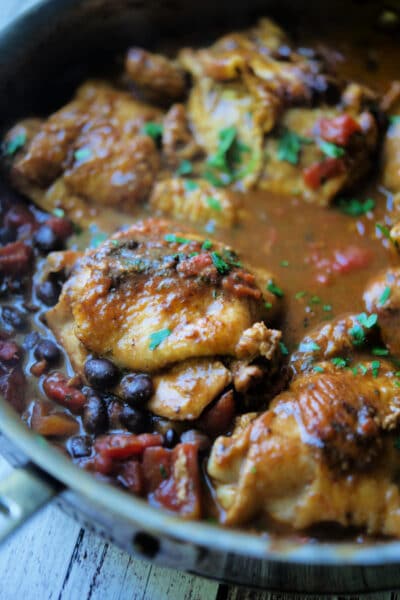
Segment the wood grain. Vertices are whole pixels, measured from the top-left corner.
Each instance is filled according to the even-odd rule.
[[[323,596],[311,596],[262,592],[232,586],[220,585],[215,582],[171,570],[159,568],[133,558],[84,529],[54,506],[49,506],[36,516],[0,548],[0,600],[170,600],[299,600],[323,600]],[[0,28],[14,16],[34,4],[38,0],[0,0]],[[398,593],[368,594],[369,600],[400,600]],[[0,477],[4,476],[11,470],[0,457]],[[344,596],[334,596],[335,600],[345,600]],[[354,599],[359,596],[345,597]]]

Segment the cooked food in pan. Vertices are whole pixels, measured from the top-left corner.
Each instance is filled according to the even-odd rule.
[[[324,44],[308,33],[295,43],[277,24],[265,18],[246,30],[229,33],[203,48],[182,48],[165,53],[130,47],[114,76],[83,82],[64,105],[46,117],[29,116],[8,128],[3,137],[2,167],[10,186],[1,192],[0,265],[1,282],[0,391],[32,429],[85,470],[146,500],[155,506],[192,519],[213,519],[227,526],[306,536],[400,536],[400,82],[395,80],[399,65],[381,50],[397,43],[378,32],[368,32],[372,45],[361,48],[349,36],[326,38]]]

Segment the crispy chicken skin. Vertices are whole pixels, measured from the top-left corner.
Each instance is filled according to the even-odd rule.
[[[225,189],[217,188],[205,180],[188,181],[182,178],[174,177],[158,182],[154,187],[150,200],[150,205],[155,211],[170,217],[189,221],[195,223],[205,223],[212,221],[216,224],[223,227],[231,227],[239,221],[239,211],[238,202],[234,200],[231,194]]]
[[[181,68],[174,62],[159,54],[152,53],[140,48],[135,47],[129,49],[126,56],[125,65],[126,72],[130,80],[136,85],[149,93],[151,98],[161,101],[165,104],[165,99],[178,99],[184,95],[186,86],[184,74]]]
[[[369,285],[364,294],[364,301],[368,311],[377,314],[382,338],[390,353],[399,358],[400,356],[400,268],[391,268],[374,278]]]
[[[368,107],[372,99],[369,91],[352,83],[342,91],[339,82],[334,79],[321,59],[307,58],[293,48],[283,32],[269,20],[262,19],[255,28],[223,37],[209,48],[199,50],[185,49],[178,55],[181,62],[195,80],[187,103],[189,120],[196,139],[210,157],[214,156],[220,144],[220,131],[235,126],[242,153],[239,167],[233,176],[233,185],[241,191],[258,185],[263,189],[287,195],[299,195],[309,202],[327,205],[339,191],[349,188],[370,170],[372,157],[377,145],[377,124]],[[344,116],[350,120],[355,133],[342,142],[345,147],[334,160],[326,164],[327,158],[322,149],[320,142],[324,134],[320,127],[320,121]],[[285,133],[290,132],[293,144],[300,144],[295,156],[282,156],[281,145]],[[309,168],[323,172],[318,182],[307,181],[306,173]],[[333,89],[336,96],[334,103],[330,102]],[[285,49],[284,55],[280,55],[280,47]]]
[[[234,379],[230,365],[240,360],[245,367],[254,361],[260,364],[258,381],[274,368],[279,357],[280,333],[266,327],[263,320],[272,318],[278,307],[278,300],[268,292],[262,293],[253,275],[242,266],[236,254],[218,242],[204,240],[197,235],[177,232],[170,223],[153,219],[133,226],[113,236],[97,249],[87,251],[76,263],[64,286],[58,304],[47,312],[47,322],[68,353],[77,371],[82,373],[84,360],[88,353],[109,358],[120,368],[136,372],[167,373],[166,379],[161,375],[156,381],[156,393],[151,405],[154,411],[164,416],[180,418],[195,418],[208,403]],[[64,264],[57,254],[50,258],[56,269]],[[266,301],[272,305],[271,310],[265,307]],[[251,329],[259,323],[259,330]]]
[[[65,208],[78,220],[82,212],[81,222],[91,206],[115,206],[120,210],[131,211],[137,203],[147,199],[159,167],[159,155],[153,140],[148,136],[141,135],[141,129],[146,122],[161,120],[162,112],[136,100],[129,94],[98,81],[91,81],[79,88],[71,102],[42,122],[37,132],[33,135],[27,130],[28,142],[16,156],[11,168],[11,178],[17,189],[29,196],[44,209],[51,210],[57,207]],[[6,139],[12,139],[16,129],[10,131]]]
[[[212,479],[221,508],[222,521],[230,525],[241,525],[254,518],[261,517],[301,529],[326,522],[363,528],[370,534],[400,535],[400,496],[396,480],[400,463],[400,453],[394,446],[394,430],[400,422],[400,390],[394,385],[393,370],[391,364],[382,364],[378,376],[374,378],[370,363],[364,363],[367,375],[355,375],[350,371],[335,368],[331,363],[323,362],[318,365],[325,373],[307,372],[294,380],[288,390],[279,395],[271,404],[270,409],[244,427],[240,424],[231,437],[220,437],[215,441],[208,465],[208,472]]]

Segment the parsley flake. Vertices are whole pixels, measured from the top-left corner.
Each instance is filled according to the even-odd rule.
[[[183,184],[186,191],[193,191],[198,189],[199,188],[199,184],[195,181],[188,179],[186,179]]]
[[[92,157],[92,153],[89,147],[84,147],[79,149],[74,152],[74,158],[79,162],[83,162],[90,159]]]
[[[143,125],[142,130],[141,128],[141,133],[150,137],[155,141],[157,142],[159,140],[163,133],[163,125],[158,123],[152,122],[149,121]]]
[[[333,365],[339,368],[343,368],[347,366],[347,359],[346,359],[339,357],[334,357],[336,358],[332,358],[331,361]]]
[[[150,337],[149,349],[152,351],[156,349],[161,343],[171,335],[171,330],[167,328],[166,328],[159,330],[150,334],[149,339]]]
[[[177,175],[187,175],[192,173],[193,172],[193,168],[192,164],[189,160],[183,159],[185,160],[182,160],[178,167],[176,171]]]
[[[184,244],[188,244],[192,243],[192,240],[173,234],[167,234],[163,237],[166,242],[173,243]]]
[[[168,476],[167,472],[164,465],[162,464],[160,464],[159,469],[160,469],[160,473],[163,479],[166,479]]]
[[[389,350],[385,348],[382,348],[376,347],[372,349],[372,354],[376,356],[388,356],[389,354]]]
[[[302,342],[299,346],[299,351],[304,352],[315,352],[320,350],[321,348],[316,342],[310,341],[312,342]]]
[[[221,212],[222,210],[222,208],[220,200],[214,197],[207,197],[206,200],[206,202],[211,209],[217,212]]]
[[[59,218],[64,218],[65,216],[65,211],[61,208],[55,208],[53,211],[53,215]]]
[[[286,345],[282,342],[279,343],[279,344],[282,355],[286,356],[287,355],[289,354],[289,351]]]
[[[306,292],[304,291],[300,291],[295,294],[295,299],[299,299],[303,298],[306,294]]]
[[[338,208],[344,213],[351,216],[356,217],[364,215],[371,211],[373,211],[376,205],[375,201],[371,198],[367,198],[364,202],[357,199],[339,199],[337,202]]]
[[[322,140],[319,140],[318,144],[322,152],[327,156],[331,158],[339,158],[345,156],[345,149],[335,144],[321,139]]]
[[[288,162],[293,165],[297,165],[299,160],[299,155],[303,144],[308,144],[313,143],[311,139],[299,135],[293,131],[286,129],[279,141],[278,146],[277,157],[279,161],[284,161]]]
[[[389,116],[389,121],[390,125],[396,125],[400,123],[400,115],[391,115],[393,116]]]
[[[380,361],[376,360],[371,362],[371,367],[373,376],[375,379],[378,375],[380,367]]]
[[[223,275],[228,273],[229,272],[231,268],[228,263],[223,260],[219,253],[214,251],[210,254],[214,265],[217,269],[218,272]]]
[[[360,325],[355,324],[352,328],[350,328],[348,332],[351,337],[353,338],[352,341],[353,345],[358,346],[364,344],[365,340],[365,334],[363,329],[361,325]]]
[[[207,251],[211,249],[213,245],[213,243],[208,239],[207,239],[203,242],[202,246],[202,250],[206,250]]]
[[[4,151],[7,156],[12,156],[18,152],[27,142],[27,136],[26,132],[22,131],[14,136],[10,140],[6,142]]]
[[[273,280],[270,280],[267,284],[266,289],[273,294],[278,297],[282,298],[284,295],[284,294],[283,290],[274,283]]]
[[[374,313],[368,316],[366,313],[360,313],[356,318],[358,322],[361,325],[366,328],[369,329],[373,327],[377,324],[378,319],[378,315]]]
[[[287,268],[285,267],[289,267],[289,261],[285,260],[282,260],[280,264],[281,266]]]
[[[391,295],[391,288],[388,286],[386,286],[380,298],[379,297],[378,305],[381,306],[382,306],[387,302]]]
[[[313,370],[318,373],[324,373],[324,368],[320,366],[319,367],[318,365],[313,367]]]

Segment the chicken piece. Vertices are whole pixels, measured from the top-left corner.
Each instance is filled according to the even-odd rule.
[[[186,180],[182,178],[175,177],[160,181],[154,187],[150,200],[150,206],[156,211],[167,216],[195,223],[205,223],[212,221],[216,224],[223,227],[231,227],[238,222],[238,204],[227,190],[217,188],[203,179],[195,180]]]
[[[195,140],[189,124],[186,112],[186,107],[182,104],[174,104],[167,113],[164,119],[163,123],[162,144],[163,154],[168,165],[173,168],[177,168],[182,160],[191,160],[202,155],[202,150]]]
[[[364,300],[367,310],[378,315],[378,321],[383,341],[392,355],[400,358],[400,268],[391,268],[374,278],[367,288],[364,294]]]
[[[173,100],[180,98],[184,95],[186,86],[184,73],[178,64],[159,54],[154,54],[143,49],[134,47],[129,49],[126,56],[125,65],[125,69],[128,76],[131,81],[140,88],[150,94],[150,98],[154,100],[160,100],[164,103],[166,98]]]
[[[254,276],[242,266],[234,252],[220,243],[203,239],[197,235],[175,232],[172,225],[166,221],[148,220],[114,235],[97,249],[88,251],[79,258],[64,286],[58,304],[46,313],[47,323],[68,353],[75,369],[82,375],[84,362],[89,353],[110,358],[119,368],[137,372],[146,372],[157,375],[155,396],[151,404],[155,413],[177,419],[193,418],[227,386],[232,378],[230,362],[241,360],[249,364],[255,360],[261,367],[264,378],[276,368],[279,355],[280,332],[272,332],[262,322],[263,334],[249,344],[249,330],[257,323],[273,317],[280,301],[269,292],[261,292]],[[52,265],[64,263],[57,257],[52,260]],[[208,372],[206,383],[200,380],[203,373]],[[169,390],[162,394],[156,390]]]
[[[298,350],[291,355],[290,362],[291,372],[296,375],[303,372],[311,370],[318,361],[324,361],[338,358],[344,361],[343,366],[350,362],[356,352],[362,350],[373,342],[378,340],[379,333],[376,324],[378,319],[364,313],[354,316],[340,317],[328,323],[319,326],[312,332],[303,338],[299,345]]]
[[[400,496],[397,484],[397,475],[400,464],[400,454],[394,444],[396,427],[400,425],[400,390],[397,386],[393,366],[389,363],[382,363],[377,376],[371,363],[364,363],[365,375],[355,375],[350,371],[337,369],[331,363],[323,362],[318,365],[325,373],[310,372],[296,377],[288,390],[282,393],[272,402],[270,409],[256,419],[252,414],[247,425],[240,424],[231,437],[220,437],[215,441],[208,464],[208,473],[212,479],[221,508],[221,520],[228,525],[242,525],[255,518],[262,517],[300,529],[326,522],[336,523],[346,527],[361,527],[371,534],[400,536]]]
[[[328,205],[338,193],[350,188],[365,176],[371,166],[373,157],[377,144],[377,128],[375,120],[369,112],[354,113],[351,109],[344,112],[342,106],[334,108],[294,108],[287,111],[280,122],[280,135],[268,136],[265,143],[265,165],[259,181],[259,187],[272,192],[287,195],[299,195],[306,201],[324,206]],[[335,123],[347,118],[355,131],[346,144],[340,145],[324,140],[324,133],[327,123]]]
[[[229,370],[219,361],[204,359],[193,359],[178,365],[166,372],[156,376],[154,380],[155,392],[148,405],[149,409],[156,415],[173,420],[192,420],[197,418],[210,403],[213,399],[218,397],[231,382],[232,378]]]
[[[12,157],[10,175],[15,187],[45,209],[63,208],[69,216],[69,208],[76,221],[84,223],[97,212],[98,204],[130,212],[135,204],[147,199],[159,168],[159,154],[153,140],[148,136],[141,135],[143,125],[149,121],[162,121],[162,112],[134,99],[128,94],[99,81],[90,81],[78,89],[73,100],[40,124],[36,124],[36,133],[26,133],[27,141]],[[6,140],[14,139],[22,125],[18,125],[7,134]]]

